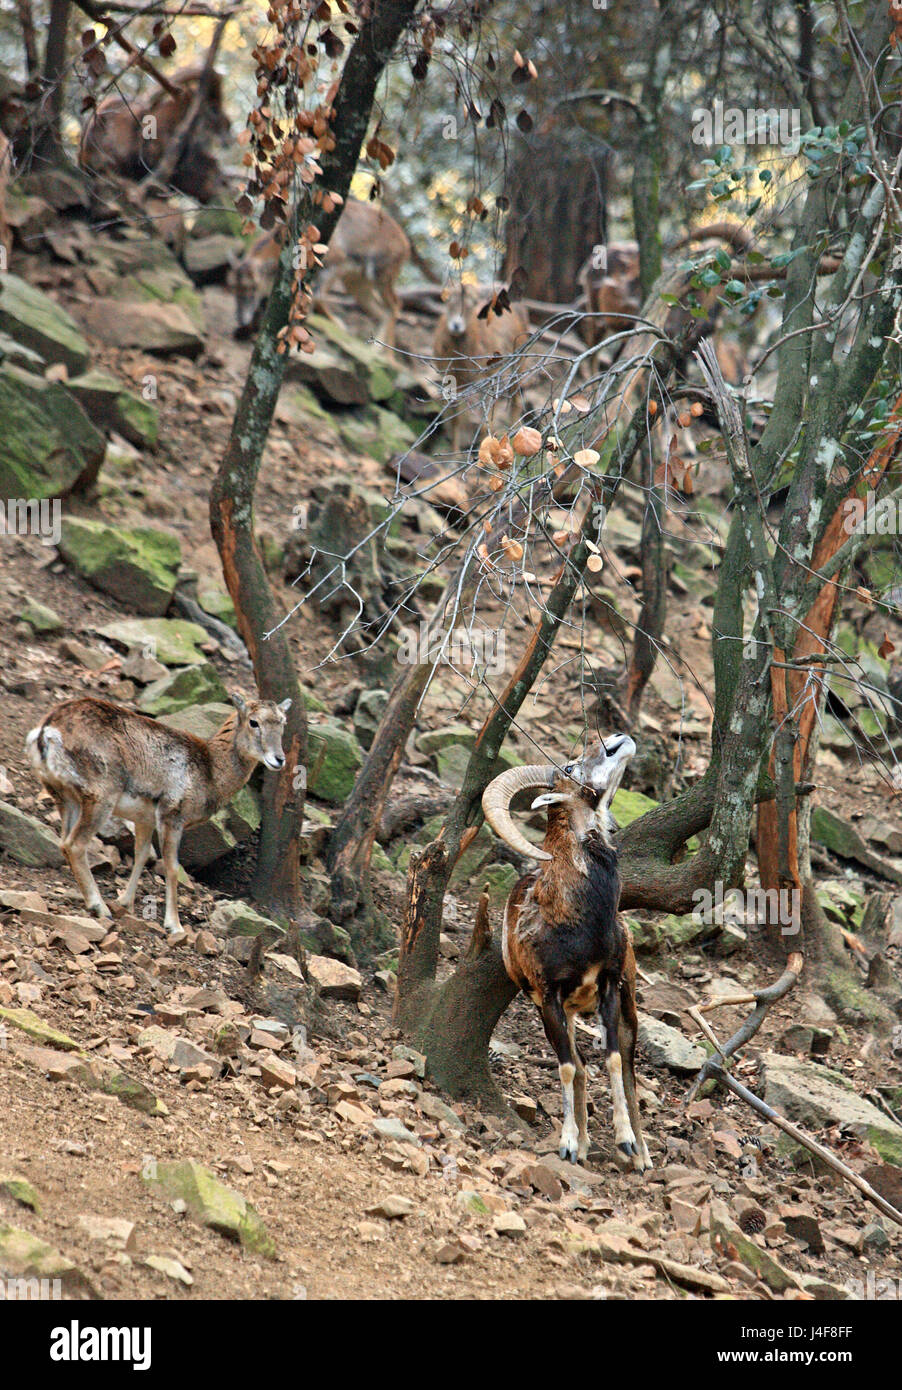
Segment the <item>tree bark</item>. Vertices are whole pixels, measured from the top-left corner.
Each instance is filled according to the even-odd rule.
[[[306,716],[287,640],[282,628],[273,631],[279,619],[255,540],[253,509],[256,481],[286,365],[286,355],[277,351],[278,332],[288,323],[294,273],[291,238],[287,238],[274,284],[256,340],[246,381],[234,418],[230,438],[210,496],[211,529],[220,552],[227,585],[238,615],[239,629],[251,655],[260,692],[267,698],[293,699],[286,735],[289,744],[285,769],[275,778],[267,777],[254,896],[292,917],[300,908],[299,842],[304,800],[301,772],[306,754]],[[347,58],[333,105],[334,149],[321,159],[320,187],[346,197],[367,131],[378,81],[400,38],[416,12],[418,0],[379,0],[362,23]],[[316,217],[322,243],[327,245],[341,212],[339,206]]]
[[[61,133],[70,0],[51,0],[50,14],[44,60],[42,105],[35,145],[35,157],[42,162],[57,164],[64,161]]]

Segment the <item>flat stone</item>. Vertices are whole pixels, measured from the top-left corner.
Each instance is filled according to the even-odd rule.
[[[678,1030],[661,1021],[640,1012],[638,1038],[646,1060],[652,1065],[665,1066],[677,1074],[686,1075],[697,1073],[707,1059],[703,1049],[689,1040]]]
[[[118,619],[96,629],[98,635],[127,648],[129,652],[142,655],[163,665],[177,667],[203,664],[209,659],[200,647],[209,640],[209,636],[199,624],[183,619],[157,618]]]
[[[88,1214],[82,1214],[77,1217],[79,1227],[88,1235],[90,1239],[107,1243],[113,1248],[121,1251],[134,1250],[136,1246],[135,1233],[135,1223],[121,1218],[113,1218]]]
[[[23,1032],[36,1041],[50,1047],[68,1051],[80,1051],[81,1045],[70,1037],[53,1027],[27,1008],[15,1009],[0,1007],[0,1023],[6,1024]]]
[[[764,1099],[787,1118],[802,1125],[816,1128],[839,1124],[868,1140],[887,1163],[902,1164],[902,1128],[869,1101],[858,1094],[842,1074],[806,1059],[766,1053],[761,1061],[764,1084]]]
[[[295,1069],[291,1064],[276,1056],[263,1056],[258,1063],[260,1068],[262,1084],[268,1089],[275,1087],[289,1089],[297,1083],[297,1074]]]
[[[308,978],[317,988],[322,996],[355,1001],[359,999],[362,990],[363,982],[360,973],[351,967],[332,958],[318,955],[307,955]]]
[[[403,1218],[414,1213],[416,1204],[409,1198],[398,1194],[390,1194],[379,1200],[376,1204],[366,1209],[367,1214],[391,1220]]]
[[[420,1146],[420,1141],[417,1135],[406,1127],[397,1117],[378,1117],[373,1122],[372,1126],[375,1132],[383,1139]]]
[[[195,358],[203,351],[204,340],[185,310],[179,304],[148,301],[132,301],[98,297],[84,307],[80,316],[90,334],[104,343],[123,348],[135,348],[148,353],[163,356],[178,355]]]
[[[54,299],[16,275],[6,272],[0,278],[0,330],[39,355],[48,363],[64,363],[71,375],[83,372],[88,364],[88,346],[75,321]]]
[[[59,549],[62,556],[79,574],[95,587],[150,616],[162,615],[168,607],[174,593],[181,561],[181,549],[178,539],[170,533],[147,527],[126,528],[113,526],[88,518],[68,516],[63,519]]]
[[[64,861],[57,837],[40,821],[10,803],[0,801],[0,848],[18,863],[32,868],[51,867],[60,867]]]
[[[146,1266],[190,1288],[194,1283],[193,1277],[178,1260],[170,1257],[151,1254],[145,1258],[143,1262]]]

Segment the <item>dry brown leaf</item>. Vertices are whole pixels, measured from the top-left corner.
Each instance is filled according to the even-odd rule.
[[[530,427],[521,427],[510,441],[515,452],[525,457],[532,457],[539,453],[542,447],[542,437],[539,431]]]

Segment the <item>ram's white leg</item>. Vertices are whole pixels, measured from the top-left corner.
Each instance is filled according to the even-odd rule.
[[[560,1158],[576,1163],[579,1156],[579,1133],[575,1115],[575,1102],[574,1083],[577,1067],[572,1063],[564,1063],[559,1068],[563,1098],[563,1122],[559,1150]]]
[[[636,1141],[629,1116],[623,1082],[621,1055],[619,1051],[610,1051],[606,1059],[606,1066],[610,1081],[612,1095],[615,1142],[618,1149],[630,1159],[637,1151]]]

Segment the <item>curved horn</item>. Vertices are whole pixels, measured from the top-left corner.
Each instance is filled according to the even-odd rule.
[[[545,851],[533,845],[514,824],[509,811],[510,803],[517,792],[525,789],[548,788],[553,785],[557,773],[555,768],[545,765],[531,765],[512,768],[496,776],[483,792],[482,805],[486,820],[496,834],[515,851],[536,860],[550,860],[552,856]]]

